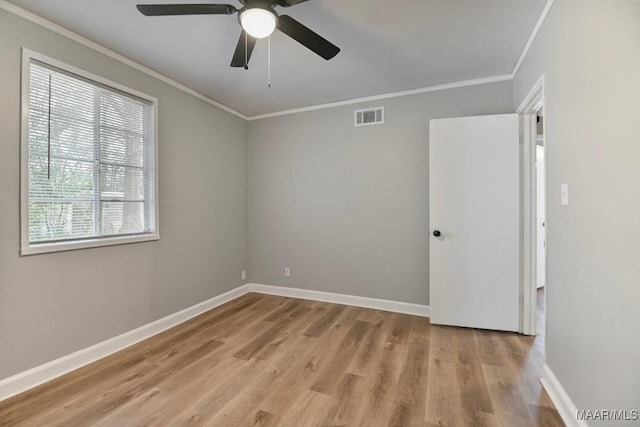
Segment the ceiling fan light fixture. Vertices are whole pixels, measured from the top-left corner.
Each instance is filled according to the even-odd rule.
[[[275,14],[267,9],[259,8],[250,8],[241,12],[239,16],[239,20],[242,27],[249,35],[255,38],[264,38],[272,34],[276,28],[277,22],[277,18]]]

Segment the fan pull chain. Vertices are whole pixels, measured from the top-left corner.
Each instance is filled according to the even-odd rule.
[[[247,70],[248,70],[248,35],[246,31],[244,31],[245,39],[245,64],[244,69]]]
[[[268,39],[268,86],[270,89],[271,85],[271,36],[269,36]]]

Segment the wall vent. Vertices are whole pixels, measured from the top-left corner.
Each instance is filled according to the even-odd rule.
[[[354,123],[355,127],[383,124],[384,122],[384,107],[379,107],[370,109],[358,110],[354,111]]]

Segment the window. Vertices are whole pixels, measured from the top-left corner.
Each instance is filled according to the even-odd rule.
[[[157,239],[156,171],[155,114],[157,100],[32,52],[25,50],[23,64],[22,206],[22,254],[29,254],[144,241]]]

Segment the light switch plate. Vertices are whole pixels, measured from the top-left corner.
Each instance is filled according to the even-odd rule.
[[[568,183],[564,183],[562,184],[561,185],[561,205],[564,206],[568,206],[569,202]]]

